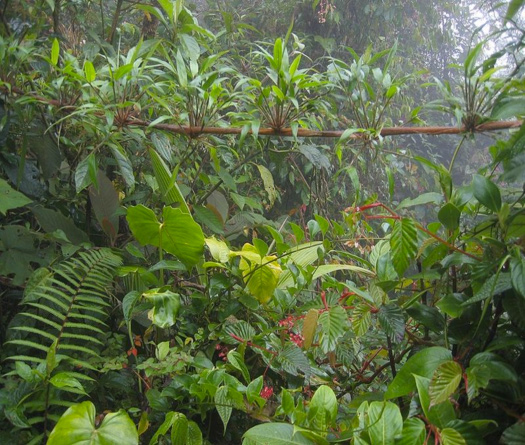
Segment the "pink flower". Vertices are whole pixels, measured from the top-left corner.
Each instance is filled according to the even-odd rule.
[[[260,396],[265,399],[268,400],[273,394],[273,388],[270,386],[264,386],[260,393]]]
[[[290,333],[290,340],[295,343],[298,347],[302,347],[303,346],[304,338],[301,334]]]

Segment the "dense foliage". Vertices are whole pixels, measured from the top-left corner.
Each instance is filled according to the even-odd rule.
[[[524,51],[523,0],[503,4],[438,1],[241,1],[186,4],[181,0],[119,1],[61,0],[8,2],[4,1],[0,27],[0,259],[1,333],[0,442],[18,444],[188,444],[219,443],[268,444],[522,444],[525,440],[525,144]],[[386,126],[452,122],[455,136],[408,136],[394,141],[381,134]],[[482,140],[477,132],[495,122],[512,129]],[[306,130],[338,130],[336,139],[308,137]],[[355,20],[350,32],[343,24]]]

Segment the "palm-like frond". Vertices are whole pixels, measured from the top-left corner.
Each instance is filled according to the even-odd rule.
[[[121,258],[109,249],[95,249],[84,251],[58,265],[27,294],[22,302],[29,310],[19,313],[29,322],[11,327],[22,334],[23,338],[12,338],[8,343],[18,345],[28,350],[9,359],[42,363],[50,346],[56,341],[56,354],[78,360],[90,356],[97,355],[97,345],[102,343],[96,338],[98,334],[103,334],[105,329],[106,309],[108,305],[108,289],[112,281],[115,270],[121,263]]]

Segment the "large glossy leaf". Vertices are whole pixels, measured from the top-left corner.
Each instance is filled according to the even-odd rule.
[[[216,392],[214,398],[215,405],[224,426],[224,432],[225,432],[230,419],[232,413],[233,405],[228,394],[229,390],[228,386],[221,386]]]
[[[456,362],[451,360],[440,364],[433,375],[430,383],[429,390],[430,401],[431,405],[435,405],[447,400],[449,396],[455,392],[462,378],[462,367]]]
[[[523,297],[525,297],[525,260],[520,254],[520,258],[513,258],[510,260],[511,278],[512,285],[517,292]]]
[[[204,236],[202,230],[189,214],[182,211],[183,210],[167,206],[163,210],[163,223],[158,220],[153,211],[142,205],[128,207],[127,218],[131,230],[136,239],[143,245],[152,245],[161,248],[167,252],[174,255],[189,267],[193,266],[201,260],[204,249]]]
[[[374,274],[373,272],[367,269],[357,266],[350,265],[346,264],[327,264],[325,265],[321,265],[317,267],[312,277],[312,280],[316,279],[320,277],[334,272],[339,271],[345,270],[354,272],[359,274],[363,274],[373,276]]]
[[[282,349],[277,357],[280,364],[283,370],[295,376],[299,375],[299,372],[301,372],[308,378],[311,373],[310,363],[309,363],[308,359],[304,353],[299,347],[292,343],[293,344],[288,344]]]
[[[79,162],[75,172],[75,176],[76,192],[79,193],[84,189],[93,183],[97,188],[97,171],[98,169],[97,164],[97,160],[93,152],[89,154],[89,155]]]
[[[462,306],[467,306],[480,301],[490,298],[494,295],[498,295],[512,287],[511,274],[507,272],[500,272],[502,273],[497,273],[486,280],[481,287],[472,297],[462,304]]]
[[[445,428],[440,431],[441,443],[444,445],[467,445],[467,443],[460,433],[456,430],[451,428]]]
[[[428,378],[430,378],[438,366],[442,363],[452,359],[452,355],[449,350],[441,347],[429,347],[417,353],[408,359],[389,386],[384,396],[388,399],[404,396],[417,389],[415,383],[413,376],[415,374]]]
[[[454,230],[459,227],[459,223],[461,214],[461,212],[452,202],[448,202],[441,208],[438,214],[438,219],[446,228],[450,230]]]
[[[379,445],[393,445],[396,437],[400,437],[403,430],[403,420],[399,408],[393,402],[376,402],[371,403],[368,410],[369,422],[368,432],[371,440],[371,443]]]
[[[402,275],[409,265],[412,259],[415,258],[417,251],[417,232],[415,224],[411,219],[403,218],[395,222],[391,235],[390,242],[394,267],[399,275]]]
[[[124,410],[114,413],[107,414],[99,427],[95,427],[96,413],[93,403],[86,401],[71,407],[63,414],[54,428],[49,437],[47,444],[52,445],[136,445],[139,443],[137,430],[133,422]]]
[[[480,175],[475,175],[473,181],[473,192],[476,199],[482,204],[486,207],[494,212],[498,212],[500,210],[502,202],[501,199],[501,194],[498,187],[494,183],[488,179]]]
[[[304,267],[314,263],[319,257],[319,253],[318,249],[324,250],[322,242],[312,242],[308,243],[305,243],[292,248],[283,254],[283,258],[287,258],[297,266]],[[289,270],[285,270],[280,277],[277,287],[281,289],[285,289],[294,285],[294,279],[292,274]]]
[[[26,196],[10,187],[10,186],[4,179],[0,178],[0,214],[1,212],[4,216],[8,210],[24,206],[31,203],[33,201]]]
[[[306,438],[299,433],[296,433],[293,425],[284,423],[268,423],[258,425],[250,429],[244,434],[242,445],[249,445],[313,445],[314,442]]]
[[[403,339],[405,328],[405,320],[403,312],[401,308],[397,304],[390,304],[381,306],[378,315],[378,319],[381,325],[385,332],[385,334],[397,341],[401,341]]]
[[[308,417],[312,428],[320,432],[326,432],[335,420],[338,412],[338,403],[334,392],[329,386],[323,385],[317,389],[312,398],[309,407]]]

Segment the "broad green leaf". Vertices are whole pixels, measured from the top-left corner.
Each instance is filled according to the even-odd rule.
[[[63,414],[55,426],[48,439],[47,445],[138,445],[138,435],[137,430],[133,422],[124,410],[107,414],[98,428],[95,426],[96,418],[96,412],[93,403],[87,401],[72,406]]]
[[[7,211],[11,209],[18,208],[29,204],[33,201],[28,198],[23,194],[17,191],[10,186],[4,179],[0,178],[0,213],[6,215]]]
[[[173,424],[171,430],[171,444],[188,444],[188,420],[184,414],[179,413],[174,417]]]
[[[308,416],[312,428],[320,432],[326,432],[332,425],[336,418],[338,410],[338,401],[332,389],[328,386],[322,384],[315,392],[310,402]]]
[[[501,380],[515,382],[518,378],[515,371],[510,365],[506,363],[496,354],[488,352],[483,352],[475,355],[470,361],[469,366],[466,371],[468,384],[467,391],[469,402],[479,394],[479,390],[486,388],[491,380]]]
[[[86,60],[84,64],[84,71],[86,79],[88,83],[92,83],[96,78],[96,72],[94,66],[92,62],[88,60]]]
[[[458,387],[462,377],[462,367],[456,362],[451,360],[440,364],[432,376],[429,388],[429,393],[431,406],[436,405],[447,400],[449,396],[453,394]]]
[[[271,299],[276,288],[282,270],[280,266],[277,262],[275,256],[266,256],[262,257],[255,246],[246,243],[241,251],[232,254],[242,257],[239,266],[243,273],[243,279],[250,292],[260,303],[265,304]]]
[[[405,420],[403,427],[401,438],[394,443],[397,445],[422,445],[425,443],[426,435],[426,430],[425,423],[421,419],[414,417]]]
[[[370,305],[366,304],[360,304],[354,307],[352,314],[352,328],[358,338],[366,334],[370,326],[371,322],[371,309]]]
[[[442,223],[444,227],[450,230],[454,230],[459,227],[461,212],[452,202],[448,202],[439,210],[438,215],[438,220]]]
[[[496,213],[500,210],[502,204],[500,191],[498,187],[491,181],[487,178],[480,175],[475,175],[473,181],[473,192],[476,199],[483,205],[489,209]]]
[[[316,309],[310,309],[306,315],[303,322],[302,333],[303,339],[303,346],[305,350],[310,348],[313,342],[318,323],[319,311]]]
[[[394,379],[390,384],[385,394],[385,399],[390,399],[400,397],[408,394],[416,389],[413,373],[430,379],[437,367],[442,363],[452,359],[452,355],[449,350],[441,347],[430,347],[418,352],[408,359],[407,361],[399,371]]]
[[[380,402],[376,401],[371,403],[368,410],[369,422],[369,426],[368,431],[371,441],[375,445],[393,445],[396,437],[400,437],[403,429],[403,420],[398,406],[391,402]]]
[[[519,117],[525,115],[525,105],[522,97],[516,97],[509,96],[500,98],[494,106],[491,113],[491,119],[496,120],[503,120],[515,117]]]
[[[232,402],[229,396],[229,388],[226,386],[221,386],[216,392],[214,398],[215,406],[218,413],[223,423],[224,427],[224,434],[226,431],[226,429],[231,416],[232,410]]]
[[[32,211],[43,230],[47,233],[52,233],[58,231],[62,231],[70,242],[76,245],[89,241],[87,234],[78,228],[75,224],[72,219],[65,216],[59,211],[48,209],[41,206],[34,206]]]
[[[57,66],[60,52],[60,47],[59,42],[57,38],[56,37],[53,41],[52,45],[51,54],[51,61],[52,65]]]
[[[86,393],[82,385],[77,378],[71,375],[71,373],[61,372],[54,375],[49,381],[54,387],[62,389],[66,391],[69,388],[73,388],[77,390],[76,392],[79,392],[83,394],[87,394]]]
[[[314,445],[314,442],[306,438],[299,433],[296,433],[293,425],[284,423],[264,423],[251,428],[243,435],[243,440],[242,445]]]
[[[151,289],[142,295],[145,299],[153,304],[153,308],[148,315],[154,325],[164,329],[168,328],[176,323],[177,316],[181,305],[180,300],[180,295],[169,290],[161,291],[157,289]]]
[[[186,88],[188,83],[188,78],[185,61],[184,60],[180,51],[178,50],[177,49],[176,60],[176,65],[179,83],[179,84],[182,88]]]
[[[187,440],[186,445],[203,445],[203,440],[202,433],[197,423],[193,421],[189,421],[188,424],[188,436]],[[171,443],[177,443],[175,442],[171,441],[173,442]]]
[[[158,247],[175,256],[187,266],[190,267],[196,265],[202,258],[204,247],[204,236],[201,228],[193,219],[190,214],[184,212],[180,209],[167,206],[163,208],[163,223],[159,222],[153,211],[142,205],[129,207],[127,213],[127,219],[131,230],[137,241],[143,245],[152,245]]]
[[[502,439],[501,443],[508,445],[523,445],[524,441],[523,440],[525,436],[525,422],[519,421],[513,425],[508,428],[503,432]]]
[[[401,277],[413,258],[415,258],[417,251],[417,232],[415,224],[411,219],[403,218],[395,222],[390,239],[390,243],[394,268]]]
[[[460,433],[456,430],[451,428],[445,428],[440,431],[441,443],[444,445],[467,445],[467,443]]]
[[[320,341],[319,339],[321,350],[325,353],[332,351],[335,351],[338,341],[346,332],[345,328],[347,324],[347,312],[340,306],[333,306],[329,311],[323,312],[320,316],[318,321],[321,328]]]

